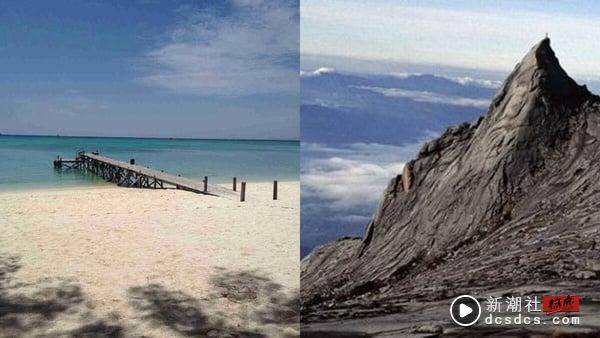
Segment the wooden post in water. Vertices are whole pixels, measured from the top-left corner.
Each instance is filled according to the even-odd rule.
[[[204,191],[206,194],[207,190],[208,178],[206,175],[204,178]]]
[[[240,201],[243,202],[245,201],[246,182],[241,182],[241,188]]]
[[[278,191],[278,183],[276,179],[273,183],[273,200],[277,200],[278,196],[277,197]]]
[[[237,178],[235,177],[233,177],[233,191],[237,191]]]

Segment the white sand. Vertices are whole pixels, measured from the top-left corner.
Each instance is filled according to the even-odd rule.
[[[21,269],[11,274],[4,287],[21,282],[31,285],[10,289],[10,295],[32,294],[43,287],[60,283],[79,286],[83,294],[83,301],[49,319],[37,328],[21,332],[28,335],[65,333],[94,322],[122,328],[124,334],[158,337],[213,334],[217,336],[232,329],[274,335],[297,334],[298,324],[272,317],[286,309],[284,302],[297,296],[299,285],[299,182],[279,182],[279,200],[272,201],[272,183],[258,183],[248,182],[246,202],[173,190],[159,190],[110,187],[81,188],[8,192],[0,193],[0,255],[16,256]],[[37,318],[34,314],[15,314],[16,318],[26,324]],[[233,281],[214,282],[215,277],[233,275]],[[207,334],[201,327],[215,328]],[[42,298],[55,297],[46,292]],[[239,299],[239,294],[249,299]]]

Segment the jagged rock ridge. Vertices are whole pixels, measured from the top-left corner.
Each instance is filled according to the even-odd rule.
[[[379,208],[368,224],[364,238],[338,241],[316,249],[303,260],[301,281],[304,319],[324,309],[345,308],[357,302],[393,304],[393,300],[427,290],[434,297],[443,297],[462,287],[473,287],[473,268],[478,278],[477,285],[491,287],[499,283],[518,284],[527,280],[559,278],[567,270],[555,264],[570,263],[573,270],[587,271],[597,258],[596,251],[584,253],[576,263],[572,258],[572,252],[595,244],[600,223],[600,200],[594,192],[600,191],[598,160],[600,156],[597,140],[600,135],[600,99],[569,77],[560,65],[547,38],[533,47],[511,73],[492,102],[487,115],[474,123],[449,128],[442,136],[424,145],[416,159],[407,164],[403,173],[391,181],[384,193]],[[503,271],[510,272],[510,278],[499,281],[492,276]],[[569,250],[560,247],[562,238],[570,238]],[[532,266],[540,263],[539,270]]]

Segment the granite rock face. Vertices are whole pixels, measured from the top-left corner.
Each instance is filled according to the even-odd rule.
[[[353,307],[391,309],[397,299],[416,297],[444,298],[465,289],[494,287],[580,276],[594,280],[589,265],[600,264],[600,253],[596,249],[600,224],[600,165],[600,99],[578,84],[561,68],[547,38],[535,45],[516,66],[490,105],[487,115],[476,122],[448,128],[440,137],[424,145],[416,158],[408,163],[403,172],[391,180],[383,195],[378,209],[367,226],[363,239],[342,240],[317,248],[303,260],[301,275],[303,319],[309,321],[327,317],[327,312],[336,316]]]

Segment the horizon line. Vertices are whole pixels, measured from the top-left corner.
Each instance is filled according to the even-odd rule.
[[[402,67],[422,67],[437,68],[440,70],[448,72],[463,72],[467,73],[471,72],[486,73],[493,76],[502,77],[504,73],[509,74],[519,62],[517,62],[511,67],[505,69],[479,68],[475,66],[465,66],[441,63],[425,62],[420,62],[413,60],[405,60],[389,58],[369,58],[353,56],[333,54],[308,52],[300,52],[302,61],[302,56],[313,61],[317,59],[326,60],[330,62],[334,60],[342,60],[374,64],[377,65],[390,65]],[[590,82],[600,82],[600,75],[593,73],[588,73],[568,72],[569,76],[573,78],[579,78],[584,79]],[[366,73],[372,73],[385,75],[389,73],[363,71]],[[304,68],[301,61],[300,70],[316,70]],[[348,72],[357,72],[355,71],[349,71],[345,69],[348,65],[339,69]],[[422,73],[426,75],[441,75],[441,73],[437,74],[433,73]],[[318,67],[328,67],[331,65],[322,65]],[[306,64],[312,61],[305,61]]]
[[[8,134],[0,132],[0,137],[4,136],[21,137],[42,137],[65,138],[102,138],[125,139],[141,139],[164,140],[180,140],[215,141],[252,141],[267,142],[271,141],[286,142],[300,142],[300,139],[260,139],[242,138],[238,139],[232,138],[205,138],[183,137],[163,137],[141,136],[96,136],[74,135],[62,135],[58,134],[54,135],[44,134],[14,134],[8,133]]]

